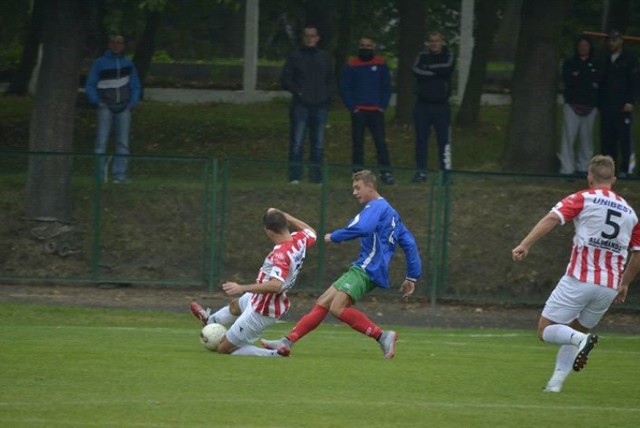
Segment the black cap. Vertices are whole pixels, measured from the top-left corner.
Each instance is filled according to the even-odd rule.
[[[614,40],[623,38],[622,37],[622,33],[618,30],[612,29],[614,30],[610,30],[607,34],[607,39]]]

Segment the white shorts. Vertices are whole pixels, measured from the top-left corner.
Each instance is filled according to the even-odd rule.
[[[542,312],[542,316],[556,323],[563,324],[568,324],[577,319],[580,324],[590,329],[596,326],[608,309],[617,295],[617,290],[589,283],[582,282],[571,276],[565,275],[560,280],[546,302]]]
[[[276,318],[264,316],[256,312],[251,305],[252,293],[245,293],[238,300],[239,306],[242,313],[236,320],[226,333],[227,338],[234,346],[241,347],[246,346],[251,344],[259,339],[266,328],[276,323]]]

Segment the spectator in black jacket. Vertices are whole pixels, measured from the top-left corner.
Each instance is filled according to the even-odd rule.
[[[414,111],[414,122],[416,138],[415,148],[416,158],[416,172],[413,182],[426,182],[427,156],[427,142],[432,125],[438,142],[440,170],[451,170],[451,108],[449,102],[451,83],[451,77],[454,67],[454,60],[453,56],[444,45],[442,33],[438,32],[431,32],[428,37],[427,45],[428,49],[419,53],[413,66],[413,73],[416,78],[416,90],[417,100]]]
[[[600,96],[601,136],[601,153],[612,157],[618,166],[618,177],[624,177],[633,172],[635,164],[635,156],[632,144],[631,134],[635,92],[634,81],[637,77],[638,60],[636,56],[623,49],[623,40],[622,35],[618,30],[613,30],[608,33],[607,42],[609,53],[604,61],[604,75],[601,85]],[[620,148],[620,156],[617,155]]]
[[[564,175],[572,175],[576,172],[586,177],[589,164],[594,152],[593,137],[593,128],[597,114],[597,109],[599,81],[602,77],[602,64],[595,59],[591,40],[585,36],[579,36],[574,46],[574,54],[565,60],[562,67],[562,79],[564,86],[563,128],[560,151],[558,155],[561,164],[560,173]],[[574,150],[574,143],[578,136],[578,142]]]
[[[335,81],[331,58],[329,53],[317,48],[320,38],[317,28],[309,26],[303,29],[303,46],[289,55],[284,66],[280,79],[282,87],[293,95],[290,111],[289,182],[293,184],[298,184],[302,177],[303,147],[305,135],[308,129],[310,144],[310,161],[313,165],[309,173],[310,182],[318,183],[322,181],[321,169],[324,147],[324,135],[333,86]]]

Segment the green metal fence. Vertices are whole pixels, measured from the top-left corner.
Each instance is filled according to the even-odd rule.
[[[133,157],[131,168],[134,179],[131,184],[122,185],[100,182],[96,169],[101,157],[84,154],[34,153],[4,152],[0,157],[0,201],[2,208],[2,221],[0,235],[4,244],[0,250],[0,276],[3,280],[60,281],[201,285],[211,280],[211,256],[215,248],[211,236],[215,205],[215,161],[205,158]],[[64,223],[54,221],[30,220],[25,218],[25,205],[27,198],[27,179],[29,162],[41,161],[65,155],[72,160],[71,187],[72,220]]]
[[[567,195],[587,187],[586,178],[571,178],[555,176],[534,176],[462,172],[452,172],[448,184],[438,187],[435,208],[440,224],[436,236],[432,237],[435,263],[432,273],[431,294],[439,299],[474,301],[528,303],[542,304],[566,269],[569,259],[574,229],[572,224],[561,226],[535,244],[524,261],[517,263],[511,260],[511,251],[526,235],[535,224],[560,200]],[[632,179],[618,181],[614,189],[634,207],[640,207],[640,181]],[[626,307],[640,308],[640,281],[636,280],[629,294]]]
[[[320,240],[309,252],[296,287],[300,291],[320,292],[344,272],[359,250],[357,241],[325,246],[322,235],[344,225],[361,209],[351,195],[351,167],[338,165],[323,165],[323,183],[315,184],[303,179],[299,185],[287,183],[287,163],[193,157],[132,156],[130,170],[133,182],[127,185],[101,182],[95,168],[101,158],[92,154],[0,152],[0,261],[0,281],[123,283],[203,287],[212,292],[224,281],[252,282],[271,246],[260,221],[265,210],[272,206],[288,211],[316,227]],[[560,198],[587,185],[584,179],[463,172],[454,171],[446,176],[430,171],[427,184],[411,184],[412,170],[395,169],[396,185],[379,187],[382,194],[396,207],[420,246],[423,270],[417,294],[435,302],[444,300],[527,303],[542,303],[566,268],[574,226],[561,227],[535,245],[526,261],[514,264],[509,252]],[[62,157],[71,159],[71,186],[72,222],[33,221],[24,217],[29,164],[35,158]],[[640,207],[640,180],[621,180],[615,188],[635,207]],[[405,276],[405,257],[400,249],[391,266],[392,285],[399,285]],[[633,285],[627,307],[640,308],[640,284]]]

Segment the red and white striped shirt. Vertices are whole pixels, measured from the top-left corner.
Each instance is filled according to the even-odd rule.
[[[265,259],[257,278],[257,283],[265,283],[274,278],[283,282],[280,292],[276,294],[272,293],[253,293],[251,303],[254,310],[264,316],[279,318],[287,312],[290,306],[286,291],[294,286],[295,281],[301,269],[306,253],[306,249],[312,247],[316,241],[316,236],[314,232],[308,229],[291,233],[292,240],[277,244]]]
[[[637,215],[624,199],[605,186],[577,192],[568,196],[558,203],[551,211],[559,216],[562,225],[573,220],[575,228],[572,251],[566,274],[584,282],[591,283],[615,289],[619,286],[629,250],[640,251],[640,228]]]

